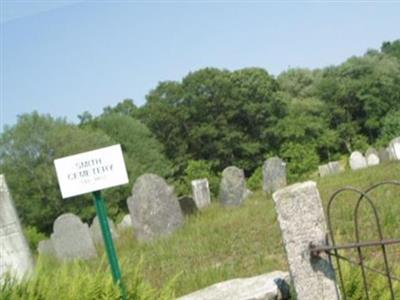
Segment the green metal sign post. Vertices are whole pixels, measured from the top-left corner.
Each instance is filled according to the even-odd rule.
[[[105,204],[103,199],[101,195],[101,191],[95,191],[93,193],[96,210],[100,225],[106,251],[114,282],[117,283],[121,291],[121,295],[123,300],[127,300],[126,290],[121,277],[121,273],[119,264],[115,249],[110,230],[107,217],[107,213]]]

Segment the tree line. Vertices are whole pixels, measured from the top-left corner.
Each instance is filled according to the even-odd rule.
[[[145,104],[138,108],[131,99],[125,99],[113,107],[104,107],[102,115],[92,116],[88,111],[79,115],[79,124],[71,124],[64,119],[40,114],[36,112],[19,116],[16,125],[6,127],[0,138],[0,172],[5,174],[23,223],[45,233],[49,233],[54,219],[64,211],[73,211],[86,221],[93,217],[94,209],[89,195],[66,200],[61,199],[53,165],[53,159],[117,143],[121,143],[131,185],[105,191],[110,215],[119,218],[126,210],[126,199],[129,195],[131,186],[137,177],[146,172],[158,173],[174,184],[179,195],[190,193],[190,180],[205,176],[209,178],[213,194],[217,191],[219,174],[226,166],[235,165],[243,169],[253,186],[257,188],[257,180],[261,175],[260,166],[266,158],[276,155],[287,161],[289,180],[293,181],[305,178],[315,171],[320,163],[338,159],[356,149],[363,151],[370,145],[378,147],[386,145],[394,137],[400,135],[400,40],[383,43],[379,50],[368,50],[362,57],[351,57],[342,64],[314,70],[297,68],[288,70],[275,77],[262,68],[248,68],[232,71],[213,68],[204,68],[188,74],[180,81],[162,81],[147,94]]]

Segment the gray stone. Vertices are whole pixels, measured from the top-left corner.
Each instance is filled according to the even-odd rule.
[[[219,196],[220,203],[224,205],[239,205],[243,202],[246,189],[245,182],[245,178],[243,170],[238,168],[234,166],[231,166],[224,169],[222,173],[222,177],[220,185]]]
[[[384,162],[389,161],[390,159],[390,151],[389,153],[388,149],[380,149],[379,154],[379,158],[381,163]]]
[[[90,232],[95,245],[103,245],[104,242],[100,225],[98,218],[98,216],[96,216],[93,220],[91,225],[90,228]],[[119,235],[113,222],[111,219],[107,218],[112,238],[115,242],[119,237]]]
[[[159,237],[168,235],[183,225],[184,220],[183,215],[176,196],[172,187],[168,186],[164,179],[155,174],[146,174],[139,177],[134,184],[132,191],[132,196],[127,199],[127,202],[130,213],[135,234],[138,240],[151,240]]]
[[[270,273],[248,278],[242,278],[234,279],[218,283],[203,289],[176,299],[178,300],[280,300],[289,299],[289,292],[288,288],[289,276],[287,272],[276,271],[271,273]]]
[[[193,180],[191,183],[192,187],[193,199],[196,204],[197,208],[200,210],[205,208],[210,205],[211,201],[210,196],[209,184],[207,179],[200,179],[196,180]]]
[[[97,256],[95,246],[90,233],[89,226],[81,221],[79,217],[71,213],[66,213],[58,217],[53,224],[53,232],[51,235],[51,240],[55,250],[56,256],[60,260],[83,259],[89,259]]]
[[[319,171],[320,177],[324,177],[330,175],[337,174],[343,171],[343,169],[338,161],[332,161],[334,162],[330,162],[327,164],[319,166]]]
[[[7,272],[18,279],[22,279],[25,274],[29,274],[33,269],[33,259],[29,247],[22,230],[16,209],[15,209],[12,198],[5,179],[4,175],[0,174],[0,255],[0,278]]]
[[[351,169],[354,170],[361,169],[367,167],[367,162],[364,156],[359,151],[355,151],[351,153],[351,155],[349,159],[349,164]]]
[[[244,200],[251,196],[252,194],[253,196],[253,192],[251,190],[246,188],[244,192],[243,197]]]
[[[379,164],[380,163],[379,154],[373,147],[371,147],[366,151],[365,156],[367,163],[368,166],[374,166]]]
[[[184,215],[190,215],[194,214],[198,212],[198,208],[195,202],[192,197],[188,196],[183,196],[178,199],[179,204]]]
[[[127,215],[125,215],[121,221],[117,226],[117,229],[121,231],[131,228],[132,228],[132,222],[131,217],[128,213]]]
[[[50,239],[46,239],[39,242],[37,250],[38,250],[39,255],[45,256],[49,256],[56,257],[56,253],[52,242]]]
[[[285,187],[287,185],[286,174],[286,164],[278,157],[272,157],[265,161],[263,167],[263,190],[268,193],[272,193],[276,191],[281,188]]]
[[[321,253],[320,258],[312,258],[308,247],[312,243],[315,245],[325,244],[326,224],[320,196],[315,182],[310,181],[308,182],[295,184],[274,193],[273,197],[278,215],[278,219],[288,260],[291,276],[298,300],[313,300],[317,299],[332,300],[340,299],[336,283],[334,271],[326,254]]]
[[[391,142],[389,144],[388,149],[390,153],[390,159],[393,160],[400,160],[400,137],[398,137],[391,140]]]

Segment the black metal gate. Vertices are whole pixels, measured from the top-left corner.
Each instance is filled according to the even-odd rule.
[[[372,191],[379,187],[386,185],[391,185],[400,186],[400,181],[386,181],[373,185],[364,191],[351,187],[345,187],[338,190],[332,195],[328,203],[327,210],[328,233],[325,245],[310,245],[310,249],[312,257],[318,257],[321,252],[327,253],[330,258],[334,257],[336,261],[337,272],[339,276],[343,299],[346,300],[346,294],[344,282],[341,262],[345,261],[360,268],[362,276],[363,287],[365,292],[365,299],[370,299],[369,285],[365,271],[370,271],[385,277],[390,294],[391,300],[400,299],[400,294],[395,295],[395,291],[393,287],[393,281],[400,281],[400,277],[394,275],[391,271],[387,251],[387,246],[400,243],[400,239],[385,238],[382,230],[382,226],[377,209],[370,195]],[[357,194],[358,199],[354,208],[353,214],[355,237],[355,243],[336,245],[332,224],[331,215],[333,204],[338,195],[346,191],[349,191]],[[363,201],[367,201],[373,213],[374,221],[379,239],[375,240],[361,241],[360,236],[360,225],[359,218],[360,205]],[[373,247],[378,248],[383,258],[383,269],[367,266],[363,254],[364,249],[368,247]],[[340,255],[339,250],[356,249],[358,258],[354,259]],[[400,222],[400,216],[398,218]]]

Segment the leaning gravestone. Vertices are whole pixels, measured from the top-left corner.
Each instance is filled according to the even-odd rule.
[[[196,204],[197,208],[201,210],[210,205],[211,201],[210,199],[210,195],[209,184],[207,179],[200,179],[196,180],[193,180],[191,183],[192,187],[193,199]]]
[[[344,170],[343,169],[338,161],[332,161],[334,162],[330,162],[327,164],[319,166],[319,171],[320,177],[324,177],[330,175],[337,174]]]
[[[380,162],[385,162],[390,160],[390,153],[388,149],[387,148],[385,149],[380,149],[378,156],[379,156]]]
[[[243,170],[238,168],[234,166],[231,166],[224,169],[222,173],[222,177],[220,185],[219,195],[219,199],[222,205],[240,205],[244,200],[245,194],[246,196],[246,191],[245,178]]]
[[[127,199],[127,203],[129,209],[136,238],[139,240],[151,240],[155,238],[167,235],[171,233],[183,225],[184,219],[176,196],[172,187],[168,186],[164,179],[155,174],[144,174],[137,179],[132,190],[132,196]]]
[[[366,152],[365,156],[367,163],[368,166],[374,166],[379,164],[380,163],[379,154],[374,148],[370,147]]]
[[[263,191],[270,193],[274,192],[279,189],[285,187],[287,183],[286,176],[286,164],[278,157],[272,157],[264,162],[263,169]]]
[[[325,253],[321,253],[318,258],[311,257],[310,250],[310,244],[319,245],[325,243],[327,227],[324,215],[321,199],[315,182],[309,181],[302,183],[298,183],[275,192],[273,196],[278,217],[278,221],[282,232],[282,237],[288,260],[290,272],[298,300],[313,300],[317,299],[332,300],[339,300],[340,298],[335,279],[335,274],[329,258]]]
[[[0,278],[6,273],[8,272],[17,278],[20,279],[26,274],[32,271],[33,267],[33,261],[28,244],[24,236],[21,225],[8,188],[4,175],[0,174]]]
[[[53,224],[53,232],[51,235],[51,239],[55,252],[56,256],[59,260],[82,259],[89,259],[97,256],[97,255],[94,243],[90,234],[89,226],[81,221],[79,217],[71,213],[67,213],[58,217]]]
[[[398,138],[394,138],[389,144],[389,148],[388,146],[390,152],[390,156],[391,160],[400,160],[400,137],[396,137]]]
[[[104,243],[99,221],[98,216],[96,216],[93,220],[93,221],[90,227],[90,232],[93,240],[96,245],[103,245],[103,243]],[[107,219],[110,230],[112,238],[115,242],[119,237],[115,226],[112,220],[108,218]]]
[[[355,151],[351,153],[351,155],[349,159],[349,164],[351,169],[354,170],[361,169],[367,167],[367,162],[364,156],[359,151]]]

